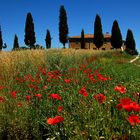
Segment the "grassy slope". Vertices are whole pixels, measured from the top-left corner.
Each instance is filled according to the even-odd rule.
[[[108,51],[108,52],[85,50],[71,50],[67,49],[63,50],[51,50],[44,51],[42,50],[25,51],[13,52],[1,52],[0,57],[0,85],[7,87],[0,93],[4,96],[8,96],[6,98],[8,101],[7,105],[0,105],[0,115],[1,119],[4,119],[3,124],[8,125],[8,128],[4,126],[1,126],[1,130],[8,129],[14,135],[17,130],[23,131],[23,137],[25,137],[24,134],[29,135],[27,128],[29,125],[27,122],[28,118],[32,119],[33,123],[31,127],[34,137],[39,137],[39,130],[37,122],[44,123],[44,119],[49,117],[53,117],[58,113],[53,109],[50,111],[43,110],[46,108],[51,108],[50,105],[53,105],[46,98],[42,101],[39,107],[40,113],[34,114],[34,107],[31,108],[32,112],[26,110],[26,107],[19,111],[17,111],[14,115],[13,110],[18,109],[10,105],[16,104],[20,101],[24,105],[25,100],[21,101],[22,97],[28,94],[28,89],[26,86],[22,87],[15,82],[15,77],[23,77],[29,74],[35,76],[38,70],[38,68],[42,68],[46,67],[47,72],[53,70],[57,70],[63,74],[62,79],[73,78],[80,81],[78,84],[71,84],[69,85],[65,84],[60,80],[53,83],[47,83],[42,75],[42,81],[40,88],[46,85],[50,88],[46,91],[42,89],[38,92],[42,94],[46,93],[47,95],[54,92],[61,94],[63,97],[62,103],[55,103],[55,106],[63,105],[65,109],[63,113],[57,114],[65,116],[65,123],[64,123],[66,131],[68,137],[72,139],[86,139],[90,134],[96,139],[102,135],[108,139],[114,136],[122,136],[130,127],[127,123],[127,121],[123,121],[129,113],[124,113],[116,119],[116,115],[112,117],[114,117],[114,121],[111,121],[110,115],[110,106],[108,111],[103,107],[98,106],[97,102],[92,102],[94,94],[99,93],[104,93],[107,97],[107,102],[105,105],[105,107],[111,104],[115,109],[116,99],[114,99],[116,94],[113,89],[116,85],[121,84],[127,87],[127,95],[119,95],[118,98],[126,96],[132,98],[130,99],[135,100],[133,94],[140,92],[140,71],[138,66],[128,63],[133,57],[121,52],[117,51]],[[102,75],[112,78],[112,81],[101,82],[97,83],[92,83],[88,81],[84,78],[85,74],[80,71],[79,70],[72,74],[67,73],[69,68],[78,68],[82,63],[94,71],[99,68]],[[77,94],[77,90],[83,86],[86,86],[87,90],[91,94],[86,100]],[[19,90],[21,95],[19,99],[15,102],[10,99],[9,95],[5,94],[14,90]],[[58,131],[56,127],[49,127],[47,124],[47,133],[53,133],[50,135],[56,135],[54,133]],[[133,132],[136,138],[138,135],[139,129],[135,128]],[[9,109],[9,112],[7,112],[3,109]],[[80,100],[83,104],[79,104]],[[19,122],[19,126],[15,125]],[[110,133],[111,129],[113,131]],[[126,127],[126,130],[123,128]]]

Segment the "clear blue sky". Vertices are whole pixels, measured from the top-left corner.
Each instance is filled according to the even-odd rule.
[[[8,49],[6,50],[12,50],[13,46],[14,35],[17,34],[19,39],[20,46],[24,46],[24,33],[26,16],[28,12],[31,12],[33,17],[35,29],[36,37],[36,43],[45,46],[45,41],[44,41],[46,34],[46,30],[49,29],[52,37],[52,47],[54,48],[63,47],[59,42],[59,35],[58,37],[59,32],[58,28],[59,18],[59,10],[61,5],[64,5],[67,13],[68,21],[69,32],[69,36],[80,35],[81,33],[81,29],[83,28],[86,34],[91,33],[92,35],[93,31],[94,23],[96,14],[99,14],[101,18],[103,33],[107,32],[111,33],[112,24],[114,20],[117,20],[119,24],[123,38],[124,39],[126,38],[126,34],[128,29],[132,29],[136,44],[136,48],[140,53],[140,1],[138,0],[0,0],[0,24],[2,29],[3,41],[7,43]]]

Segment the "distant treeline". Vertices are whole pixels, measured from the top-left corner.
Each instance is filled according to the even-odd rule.
[[[20,46],[18,40],[18,36],[15,34],[13,46],[13,49],[11,50],[30,49],[44,49],[44,47],[36,43],[36,38],[34,28],[34,23],[33,18],[31,13],[29,12],[27,15],[25,25],[25,29],[24,42],[26,46]],[[68,36],[69,30],[67,22],[67,14],[65,9],[63,5],[60,6],[59,15],[59,41],[63,44],[63,48],[65,48],[65,44],[68,43]],[[94,31],[94,42],[97,48],[99,48],[103,45],[104,39],[104,37],[102,31],[101,17],[97,14],[95,18],[93,33]],[[121,48],[123,42],[122,37],[121,31],[118,24],[117,20],[114,20],[112,27],[111,34],[111,43],[112,47],[117,48],[115,49]],[[132,30],[128,29],[125,42],[126,49],[125,49],[128,53],[133,54],[138,54],[138,53],[135,46],[136,46]],[[45,47],[47,49],[51,48],[51,44],[52,38],[49,29],[47,29],[46,32],[45,42],[46,46]],[[6,43],[3,43],[1,27],[0,28],[0,52],[3,48],[4,50],[7,46]],[[84,49],[85,47],[84,33],[84,29],[82,29],[81,34],[81,48]]]

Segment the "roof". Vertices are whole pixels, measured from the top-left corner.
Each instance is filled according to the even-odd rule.
[[[92,34],[86,34],[85,33],[84,38],[94,38],[94,35]],[[107,32],[104,36],[104,38],[111,38],[111,35],[108,33]],[[71,36],[73,37],[69,37],[72,38],[81,38],[81,36]]]

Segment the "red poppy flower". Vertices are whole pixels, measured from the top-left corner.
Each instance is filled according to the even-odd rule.
[[[106,99],[106,95],[105,97],[102,93],[98,93],[100,94],[94,95],[95,100],[97,100],[101,105],[104,101],[105,102]]]
[[[82,70],[86,68],[86,66],[87,65],[83,64],[79,66],[79,69]]]
[[[46,68],[42,68],[41,71],[42,75],[45,75],[46,73]]]
[[[43,96],[39,93],[34,95],[39,98],[39,99]]]
[[[126,87],[121,85],[117,85],[114,89],[114,90],[124,94],[125,92],[126,94]]]
[[[35,83],[37,81],[34,79],[30,79],[30,82]]]
[[[64,118],[61,116],[56,116],[55,118],[51,118],[47,119],[47,123],[51,125],[54,125],[64,121]]]
[[[0,103],[4,102],[5,100],[5,98],[4,97],[0,97]]]
[[[140,111],[140,106],[135,102],[131,102],[131,103],[127,105],[123,105],[123,108],[127,111]]]
[[[47,97],[52,98],[58,100],[62,100],[62,97],[59,95],[54,93],[52,94],[51,94]]]
[[[120,101],[123,105],[126,105],[131,103],[133,101],[129,98],[121,98]]]
[[[140,111],[140,105],[139,104],[135,104],[135,102],[132,107],[132,110],[135,111]]]
[[[135,102],[134,102],[129,98],[124,98],[120,99],[121,104],[118,104],[117,107],[119,109],[123,109],[121,108],[125,109],[125,110],[130,112],[131,111],[140,111],[140,105],[139,105]]]
[[[23,105],[20,103],[18,103],[18,107],[21,107]]]
[[[110,79],[106,77],[103,77],[99,72],[97,75],[98,79],[102,81],[106,81]]]
[[[124,105],[122,105],[123,109],[125,109],[125,110],[130,112],[131,111],[133,110],[132,106],[133,108],[133,104],[131,102],[130,104]]]
[[[79,91],[80,94],[86,97],[88,96],[88,94],[85,87],[82,87]]]
[[[61,106],[56,109],[60,112],[63,110],[63,107]]]
[[[88,76],[91,81],[93,82],[97,82],[98,81],[93,78],[95,75],[96,74],[89,74]]]
[[[2,88],[4,87],[0,85],[0,90],[4,89]]]
[[[30,101],[31,97],[30,96],[26,96],[26,100]]]
[[[32,75],[29,74],[25,76],[24,77],[26,81],[32,79],[33,79]]]
[[[66,83],[70,83],[71,81],[71,79],[65,79],[64,82]]]
[[[42,88],[46,89],[49,87],[47,86],[45,86]]]
[[[37,86],[36,86],[33,88],[37,91],[39,91],[41,89]]]
[[[25,82],[25,80],[21,78],[17,79],[19,78],[16,78],[17,81],[21,83]]]
[[[128,121],[132,126],[136,124],[140,124],[140,120],[138,116],[134,115],[130,115],[127,119]]]
[[[87,68],[87,69],[84,70],[84,73],[88,74],[92,72],[92,70]]]
[[[54,76],[52,72],[49,72],[47,73],[49,78],[53,78]]]
[[[34,88],[34,85],[33,84],[29,84],[28,87],[30,88]]]
[[[14,91],[10,93],[12,97],[12,98],[16,98],[17,97],[16,92],[17,91]]]

